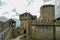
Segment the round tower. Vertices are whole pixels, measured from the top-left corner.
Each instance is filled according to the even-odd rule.
[[[54,20],[55,18],[55,6],[53,5],[43,5],[40,9],[40,20],[41,20],[45,22],[51,21],[50,22]]]

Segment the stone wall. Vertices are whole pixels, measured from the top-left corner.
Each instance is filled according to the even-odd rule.
[[[44,27],[42,26],[41,28],[37,26],[31,26],[32,28],[30,33],[32,33],[30,35],[32,39],[36,39],[47,40],[52,40],[53,38],[53,30],[51,26],[50,29],[51,30],[44,28],[45,29],[40,29]]]
[[[60,26],[57,26],[56,29],[56,39],[59,40],[60,40]]]

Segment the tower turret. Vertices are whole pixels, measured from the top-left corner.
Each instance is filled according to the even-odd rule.
[[[55,18],[55,6],[53,5],[43,5],[40,9],[40,13],[41,17],[40,15],[40,20],[44,21],[45,22],[51,21],[50,22],[54,20]]]

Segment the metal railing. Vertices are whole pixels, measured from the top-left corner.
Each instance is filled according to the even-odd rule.
[[[9,27],[7,28],[3,31],[0,33],[0,40],[5,40],[5,39],[7,36],[11,28],[12,27]]]

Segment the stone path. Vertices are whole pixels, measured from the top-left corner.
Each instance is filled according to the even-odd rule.
[[[24,34],[12,40],[21,40],[20,37],[21,39],[24,35]]]
[[[21,35],[18,37],[14,39],[10,39],[13,40],[26,40],[28,39],[24,38],[25,34]],[[33,39],[29,39],[27,40],[31,40]]]

